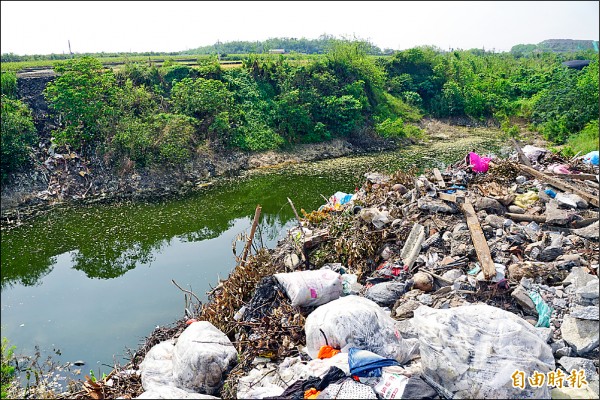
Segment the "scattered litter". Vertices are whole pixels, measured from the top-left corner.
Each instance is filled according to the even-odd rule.
[[[223,398],[426,398],[550,398],[549,385],[528,385],[531,374],[547,374],[556,369],[555,359],[576,356],[588,361],[598,354],[598,296],[599,221],[597,152],[582,157],[566,160],[544,149],[529,145],[507,159],[470,153],[454,165],[417,174],[415,170],[386,174],[375,172],[365,174],[365,183],[352,194],[338,191],[319,210],[306,214],[273,251],[262,249],[212,292],[198,319],[210,321],[234,342],[238,363],[224,377],[226,384],[218,394]],[[153,352],[147,352],[141,381],[149,381]],[[166,342],[166,351],[176,346]],[[216,388],[222,378],[215,376]]]

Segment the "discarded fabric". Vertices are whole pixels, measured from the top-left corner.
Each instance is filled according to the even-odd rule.
[[[382,374],[382,367],[397,365],[400,365],[396,360],[383,357],[367,350],[363,350],[353,347],[349,349],[349,358],[350,374],[354,376],[363,377],[380,377]]]
[[[539,200],[539,198],[538,194],[533,191],[528,191],[528,192],[521,194],[516,195],[514,200],[513,203],[518,206],[524,209],[526,209],[533,205],[535,202]]]
[[[546,151],[548,150],[530,145],[527,145],[522,148],[522,151],[529,160],[533,163],[538,162],[540,156],[548,152]]]

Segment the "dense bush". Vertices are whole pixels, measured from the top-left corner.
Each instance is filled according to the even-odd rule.
[[[8,398],[8,391],[15,374],[15,369],[13,357],[15,346],[8,346],[8,340],[3,336],[1,344],[1,358],[0,371],[1,399]]]
[[[103,141],[112,125],[115,114],[114,104],[117,88],[113,71],[104,71],[101,63],[96,59],[86,57],[71,60],[65,64],[57,65],[54,69],[59,76],[48,84],[45,90],[45,95],[50,107],[58,113],[62,122],[62,127],[53,133],[55,139],[58,144],[68,145],[76,149],[80,149],[87,145],[92,145]]]
[[[234,98],[223,82],[216,80],[200,78],[195,79],[185,78],[173,86],[171,98],[174,112],[198,119],[208,128],[219,113],[230,110]]]
[[[584,155],[594,150],[598,150],[599,146],[599,123],[598,118],[587,123],[583,130],[576,134],[571,136],[567,140],[567,145],[563,151],[565,155],[571,157],[577,154]]]
[[[155,164],[167,164],[176,165],[181,164],[189,159],[194,145],[194,120],[188,116],[161,113],[151,117],[145,121],[138,118],[126,118],[120,121],[111,142],[111,148],[121,155],[135,162],[136,166],[143,167]]]
[[[1,94],[9,98],[15,99],[17,96],[17,84],[16,73],[13,71],[3,71],[1,74]]]
[[[587,123],[598,118],[599,114],[598,103],[598,62],[597,60],[580,71],[565,68],[555,75],[551,85],[534,96],[534,104],[531,117],[532,121],[547,139],[557,143],[564,143],[569,136],[583,129]]]
[[[17,170],[27,163],[31,146],[36,142],[37,136],[30,109],[27,105],[18,100],[10,99],[2,93],[1,100],[1,150],[0,165],[2,182],[5,181],[9,173]]]

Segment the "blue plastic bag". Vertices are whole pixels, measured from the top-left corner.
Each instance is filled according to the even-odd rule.
[[[583,161],[587,163],[591,163],[593,165],[599,165],[599,152],[598,150],[596,151],[592,151],[583,156]]]
[[[550,318],[554,308],[548,306],[537,292],[528,292],[529,296],[535,305],[538,316],[538,321],[535,327],[543,327],[550,328]]]

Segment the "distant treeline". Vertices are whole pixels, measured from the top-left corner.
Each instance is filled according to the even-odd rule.
[[[288,53],[292,52],[306,54],[326,54],[337,39],[332,35],[324,34],[315,39],[299,38],[272,38],[262,41],[242,41],[218,42],[211,45],[175,52],[111,52],[89,53],[73,53],[77,57],[83,57],[87,56],[97,58],[151,56],[149,57],[164,56],[195,55],[218,55],[225,56],[233,54],[260,54],[267,53],[271,50],[281,49]],[[598,51],[598,41],[588,40],[556,39],[551,39],[535,44],[519,44],[512,47],[510,53],[516,56],[529,56],[544,52],[560,52],[565,53],[592,50]],[[43,60],[65,60],[73,57],[73,55],[64,53],[56,54],[17,55],[13,53],[2,53],[0,62],[36,61]],[[382,49],[366,40],[362,40],[365,44],[367,55],[392,55],[396,50],[388,48]]]
[[[299,38],[271,38],[264,41],[235,41],[222,43],[218,42],[212,45],[200,47],[182,52],[180,54],[232,54],[267,53],[271,50],[280,49],[286,52],[294,52],[308,54],[324,54],[328,52],[337,39],[334,36],[325,34],[316,39]],[[394,51],[390,49],[381,50],[378,46],[364,40],[366,53],[370,55],[377,55],[390,54]]]
[[[581,51],[592,50],[598,53],[598,41],[590,40],[555,39],[549,39],[536,44],[519,44],[512,47],[510,53],[516,56],[530,56],[537,53],[549,52],[562,53],[579,52]]]

